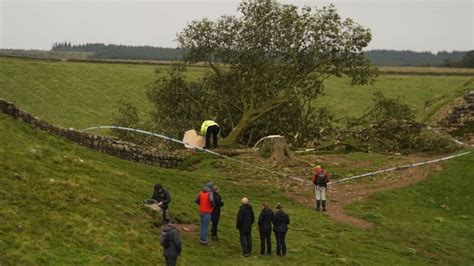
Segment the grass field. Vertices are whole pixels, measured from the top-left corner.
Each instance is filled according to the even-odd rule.
[[[142,113],[149,111],[150,106],[145,95],[145,86],[155,78],[155,68],[164,69],[170,66],[158,66],[131,64],[120,64],[59,62],[23,59],[0,58],[0,97],[16,103],[19,107],[40,117],[52,123],[68,127],[80,128],[103,124],[110,124],[111,116],[115,109],[115,102],[120,99],[126,99],[139,107]],[[474,84],[464,85],[473,78],[466,76],[447,76],[381,75],[374,84],[369,86],[355,87],[350,86],[349,80],[345,78],[331,78],[326,85],[325,95],[318,100],[318,106],[327,107],[339,117],[350,115],[355,116],[362,114],[366,107],[371,104],[371,98],[374,92],[379,90],[391,97],[400,97],[416,110],[420,120],[439,106],[434,105],[424,110],[424,102],[435,99],[446,101],[458,96],[464,91],[473,88]],[[207,69],[200,67],[190,68],[189,76],[195,78],[202,74]]]
[[[474,170],[474,154],[444,164],[444,171],[432,175],[425,181],[412,187],[376,194],[371,199],[360,202],[348,208],[351,213],[374,222],[378,226],[368,231],[338,223],[286,197],[277,185],[285,180],[264,183],[252,176],[250,171],[241,168],[236,174],[221,167],[224,161],[204,158],[195,162],[188,170],[167,170],[117,159],[51,136],[0,113],[0,205],[0,264],[159,264],[163,263],[156,230],[152,228],[150,219],[139,203],[150,195],[153,183],[160,182],[172,193],[171,213],[186,221],[197,221],[197,207],[192,201],[201,187],[209,178],[220,185],[225,204],[222,214],[219,243],[213,243],[208,247],[199,246],[197,234],[183,235],[184,245],[182,256],[179,260],[182,265],[216,264],[221,265],[286,265],[343,264],[443,264],[470,265],[474,260],[474,228],[472,224],[474,217],[474,206],[470,203],[474,183],[470,175]],[[254,257],[242,258],[234,219],[241,196],[249,196],[257,214],[261,201],[281,202],[292,218],[288,235],[288,257],[258,257],[258,231],[253,231]]]

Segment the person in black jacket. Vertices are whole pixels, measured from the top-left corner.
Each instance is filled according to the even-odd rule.
[[[273,224],[274,226],[273,230],[275,234],[277,245],[277,255],[280,256],[285,256],[286,254],[286,244],[285,239],[288,228],[288,225],[290,222],[289,216],[283,211],[281,206],[279,202],[276,208],[277,210],[274,217]]]
[[[181,254],[182,248],[181,242],[178,230],[176,227],[176,219],[171,219],[169,223],[163,228],[160,238],[160,243],[163,247],[163,254],[165,258],[167,266],[172,266],[176,265],[178,256]]]
[[[212,229],[211,230],[211,240],[213,240],[218,241],[217,230],[220,217],[221,210],[219,209],[224,206],[224,202],[220,194],[219,195],[219,190],[218,186],[213,186],[214,196],[214,206],[213,210],[211,214]]]
[[[249,257],[251,253],[252,249],[251,228],[254,221],[254,213],[252,207],[249,203],[248,199],[244,197],[241,201],[242,204],[237,215],[237,219],[236,226],[240,233],[240,240],[244,256]]]
[[[271,241],[272,223],[274,219],[274,214],[268,203],[263,203],[263,207],[259,216],[258,222],[259,228],[260,237],[261,245],[261,255],[265,255],[265,243],[266,241],[267,253],[269,255],[271,255]]]
[[[157,183],[154,187],[154,191],[152,196],[150,200],[146,200],[145,203],[148,204],[152,204],[157,203],[162,210],[163,216],[163,222],[166,223],[169,221],[167,214],[167,210],[169,206],[169,204],[171,200],[169,192],[165,190],[161,184]]]

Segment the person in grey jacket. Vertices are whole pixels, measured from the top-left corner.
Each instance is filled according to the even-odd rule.
[[[178,229],[176,227],[177,223],[175,219],[171,219],[164,227],[161,233],[160,239],[160,243],[163,247],[163,254],[165,258],[166,262],[166,266],[173,266],[177,264],[177,258],[181,255],[182,247]]]

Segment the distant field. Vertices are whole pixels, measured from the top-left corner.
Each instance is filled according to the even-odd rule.
[[[94,63],[47,61],[0,57],[0,97],[16,103],[22,108],[50,122],[67,127],[81,128],[101,124],[110,124],[111,115],[114,111],[116,100],[125,99],[139,106],[142,113],[151,110],[145,95],[145,86],[155,78],[155,69],[168,69],[168,65],[158,65]],[[420,119],[434,108],[438,108],[436,104],[427,109],[423,108],[426,101],[436,100],[438,102],[460,95],[463,90],[472,89],[473,85],[463,86],[473,77],[465,76],[420,75],[381,75],[373,85],[351,87],[348,78],[331,78],[326,85],[325,95],[318,100],[318,106],[327,107],[339,117],[360,115],[371,102],[372,93],[379,90],[390,97],[400,97],[416,110]],[[192,67],[189,72],[190,78],[196,78],[208,70],[202,67]]]

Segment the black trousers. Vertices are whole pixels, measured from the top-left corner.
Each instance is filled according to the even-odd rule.
[[[167,222],[168,220],[166,216],[166,212],[168,208],[168,205],[167,204],[163,204],[159,207],[162,209],[163,217],[163,222]]]
[[[211,236],[213,236],[217,237],[217,231],[218,227],[219,219],[215,220],[212,220]]]
[[[240,231],[240,240],[242,248],[242,250],[244,254],[250,254],[252,250],[252,245],[251,232],[246,232]]]
[[[210,142],[211,134],[213,138],[214,149],[215,148],[217,148],[218,144],[218,135],[220,130],[219,126],[215,125],[208,127],[206,133],[206,141],[205,148],[209,148],[211,147]]]
[[[168,266],[173,266],[177,265],[177,257],[165,257],[166,263],[165,265]]]
[[[264,232],[260,231],[261,250],[261,255],[264,255],[265,253],[265,245],[266,243],[267,253],[267,254],[271,254],[271,231],[267,232]]]
[[[275,232],[276,242],[277,245],[276,250],[277,255],[286,255],[286,241],[285,243],[286,232],[282,233],[279,233]]]

